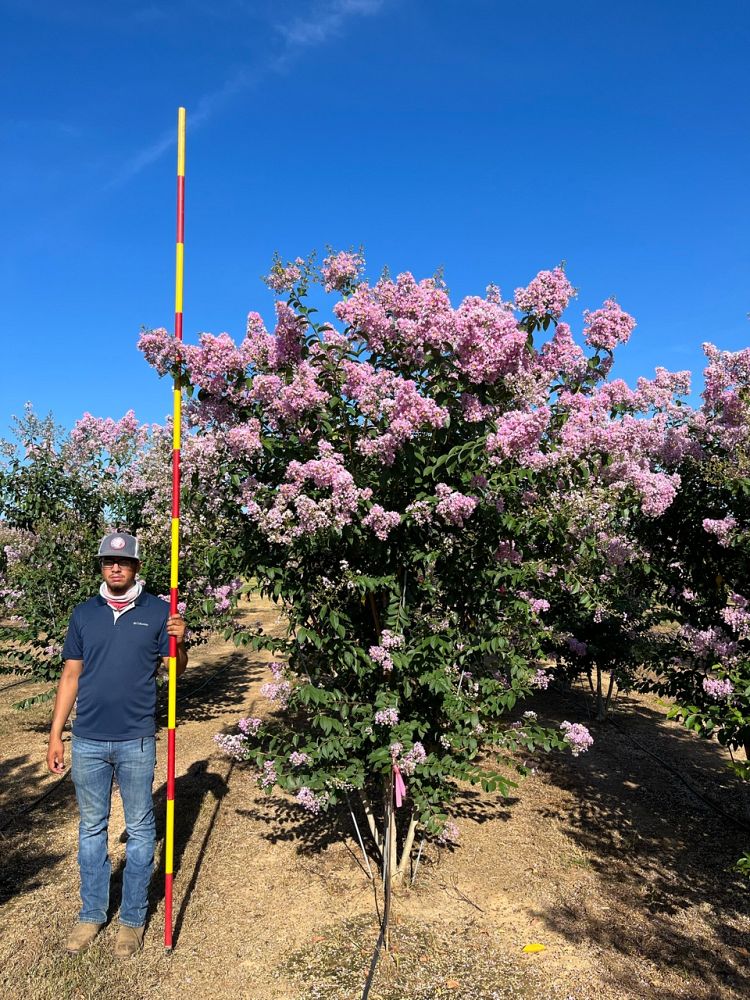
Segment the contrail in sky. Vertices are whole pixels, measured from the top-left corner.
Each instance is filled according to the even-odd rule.
[[[348,20],[355,16],[371,16],[379,11],[385,0],[316,0],[308,14],[273,26],[283,39],[283,44],[279,52],[251,68],[244,68],[227,78],[220,87],[203,95],[188,120],[189,131],[193,131],[207,121],[233,97],[256,84],[269,75],[283,73],[288,70],[295,58],[305,50],[323,44],[340,31]],[[157,139],[134,154],[105,185],[105,190],[121,186],[160,158],[176,144],[174,129],[170,128]]]

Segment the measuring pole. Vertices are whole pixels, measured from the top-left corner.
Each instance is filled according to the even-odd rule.
[[[169,636],[168,720],[167,773],[165,852],[165,921],[164,944],[166,950],[172,950],[173,922],[172,911],[173,891],[175,765],[176,693],[177,671],[177,649],[176,638]],[[178,614],[179,521],[180,515],[181,388],[179,374],[174,380],[173,401],[172,509],[171,526],[170,593],[170,615]],[[186,112],[184,108],[178,108],[177,162],[177,212],[174,335],[180,343],[183,338],[184,215],[185,187],[185,148]]]

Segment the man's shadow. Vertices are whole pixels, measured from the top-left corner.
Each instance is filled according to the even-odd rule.
[[[229,791],[227,780],[219,774],[209,771],[207,759],[193,762],[186,774],[175,779],[175,811],[173,857],[173,870],[176,882],[179,876],[186,877],[188,873],[180,871],[182,858],[191,839],[195,825],[201,813],[205,797],[210,794],[213,800],[206,828],[174,921],[173,942],[176,944],[188,905],[197,881],[207,846],[214,828],[223,799]],[[164,838],[166,816],[166,782],[154,792],[154,801],[157,841],[157,859],[149,890],[149,900],[146,927],[165,894],[164,875],[166,845]],[[122,891],[122,879],[125,863],[124,858],[113,872],[111,885],[109,919],[113,916],[120,904]],[[127,843],[127,834],[124,830],[119,838],[121,843]]]

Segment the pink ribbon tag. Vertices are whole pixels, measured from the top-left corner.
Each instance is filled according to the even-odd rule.
[[[403,798],[406,794],[406,787],[398,765],[394,764],[393,769],[394,782],[395,802],[397,808],[402,806]]]

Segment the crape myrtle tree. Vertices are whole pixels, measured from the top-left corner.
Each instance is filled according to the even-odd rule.
[[[65,457],[64,435],[51,416],[40,418],[28,404],[23,416],[15,419],[12,438],[0,442],[0,606],[0,671],[27,670],[40,680],[53,680],[61,671],[60,652],[70,610],[92,592],[96,578],[93,554],[104,529],[103,502],[94,484],[85,477],[72,474]]]
[[[624,414],[612,430],[611,401],[603,388],[616,344],[628,339],[634,323],[613,300],[587,317],[586,340],[595,352],[587,358],[560,317],[574,291],[561,268],[541,273],[509,304],[494,286],[454,307],[440,278],[417,281],[408,273],[368,284],[359,253],[330,254],[320,272],[326,292],[339,292],[331,322],[319,322],[307,301],[313,270],[309,261],[276,262],[267,282],[278,295],[276,328],[269,334],[257,312],[249,315],[245,340],[202,334],[198,346],[180,344],[163,329],[143,333],[139,346],[160,374],[179,374],[190,395],[188,415],[205,449],[223,458],[197,492],[244,526],[242,558],[233,569],[283,605],[290,627],[279,639],[244,633],[235,638],[279,655],[263,693],[283,712],[239,721],[239,733],[216,737],[225,751],[254,763],[263,789],[284,788],[314,814],[356,794],[378,848],[389,843],[391,873],[403,873],[416,830],[444,838],[454,832],[447,813],[459,779],[507,792],[517,749],[587,748],[592,739],[583,726],[566,721],[559,730],[542,727],[531,711],[509,726],[505,717],[521,698],[550,680],[540,658],[553,633],[543,624],[551,590],[581,587],[570,557],[560,496],[596,473],[650,516],[672,501],[677,483],[655,465],[667,430]],[[398,858],[391,790],[409,786],[399,821]]]
[[[660,535],[664,518],[683,501],[684,486],[680,471],[701,452],[694,435],[694,411],[683,402],[690,389],[690,372],[671,373],[658,368],[654,379],[639,378],[635,390],[620,380],[605,381],[586,398],[578,398],[560,434],[560,447],[551,457],[556,461],[566,452],[587,459],[587,474],[559,498],[568,534],[567,562],[574,569],[575,583],[565,579],[552,595],[548,621],[558,636],[554,648],[559,673],[568,679],[585,674],[596,701],[596,720],[605,720],[615,691],[630,688],[645,666],[659,671],[662,652],[657,627],[670,617],[669,582],[658,570],[663,561]],[[638,491],[628,488],[635,481]]]
[[[732,354],[704,344],[708,359],[702,405],[688,416],[694,445],[680,468],[681,488],[673,504],[651,527],[651,537],[646,539],[658,558],[658,571],[665,581],[674,627],[665,637],[662,669],[644,678],[644,685],[674,698],[677,703],[671,714],[701,736],[714,737],[733,752],[742,748],[750,756],[750,470],[750,348]],[[746,760],[734,760],[733,769],[747,780],[750,776]]]
[[[680,466],[681,487],[674,502],[643,537],[654,553],[656,569],[666,586],[672,627],[661,636],[661,662],[645,672],[640,682],[644,688],[670,696],[676,703],[669,713],[702,738],[715,738],[731,752],[731,769],[744,780],[750,779],[750,584],[750,348],[737,352],[722,351],[708,343],[703,345],[707,357],[701,406],[687,415],[693,446]],[[750,874],[750,853],[739,861],[739,868]]]
[[[61,650],[71,610],[98,590],[101,581],[96,555],[100,537],[107,531],[120,528],[138,533],[143,551],[141,574],[150,590],[166,597],[169,590],[171,428],[139,424],[132,410],[119,420],[84,415],[68,434],[55,426],[52,417],[38,418],[30,407],[15,424],[14,439],[2,442],[0,461],[0,590],[6,615],[0,620],[0,670],[24,670],[41,680],[56,680],[62,669]],[[232,528],[212,518],[210,533],[202,519],[211,515],[204,507],[198,517],[185,516],[183,530],[186,585],[181,609],[186,614],[193,642],[227,625],[232,613],[231,595],[239,588],[239,581],[227,580],[223,556],[231,557]],[[198,475],[195,464],[206,457],[202,449],[197,459],[189,444],[185,451],[188,476]],[[219,554],[212,540],[218,529],[225,544]]]

